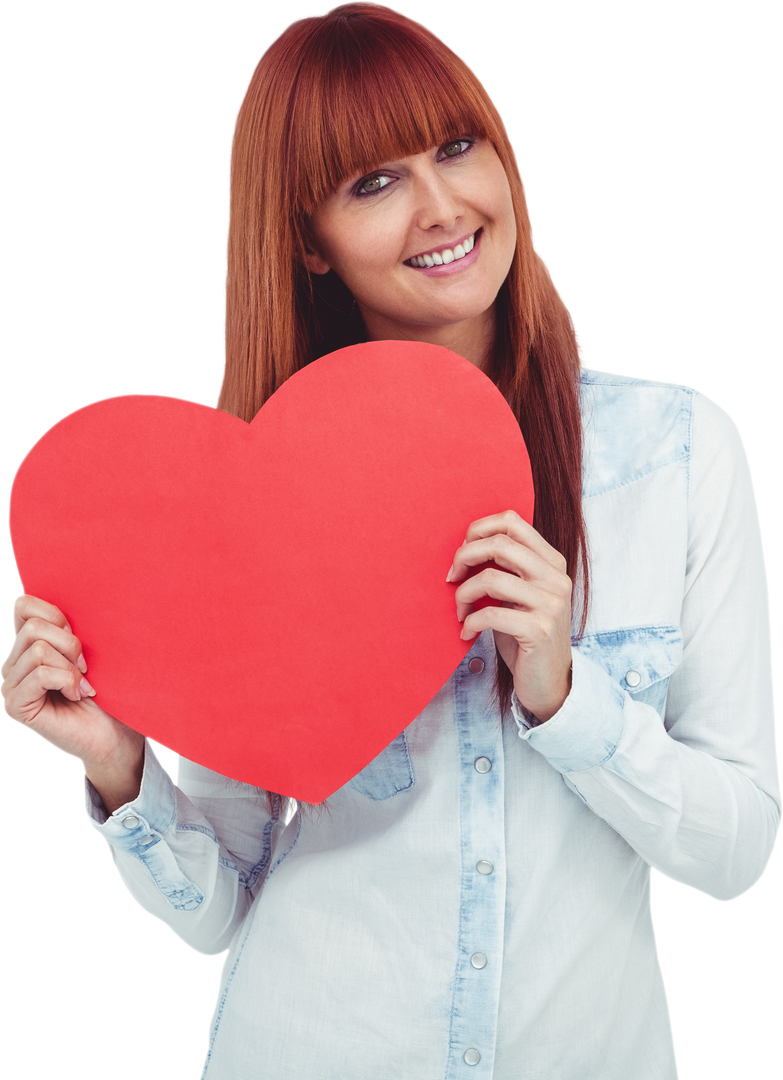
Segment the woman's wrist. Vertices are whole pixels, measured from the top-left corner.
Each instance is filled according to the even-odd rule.
[[[113,813],[120,807],[137,798],[140,792],[144,768],[145,742],[143,736],[140,736],[121,748],[107,761],[98,762],[83,761],[86,776],[100,796],[109,815]]]
[[[570,693],[572,682],[572,666],[569,666],[565,680],[560,687],[559,691],[538,702],[530,701],[530,694],[515,688],[517,697],[527,710],[534,715],[537,721],[542,724],[549,720],[562,708]]]

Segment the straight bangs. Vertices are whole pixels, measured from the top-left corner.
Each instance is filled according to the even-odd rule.
[[[293,213],[306,217],[342,183],[391,161],[422,152],[466,134],[489,140],[500,154],[508,142],[500,120],[484,90],[465,64],[425,29],[406,19],[404,26],[387,17],[374,19],[365,6],[361,18],[351,17],[350,5],[340,10],[340,16],[321,23],[300,54],[301,62],[289,102],[287,126],[290,137],[287,157],[291,188],[298,200]]]

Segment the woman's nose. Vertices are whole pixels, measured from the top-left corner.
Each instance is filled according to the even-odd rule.
[[[441,226],[448,229],[454,225],[462,212],[462,207],[457,194],[449,183],[442,175],[433,172],[420,177],[417,187],[417,203],[416,224],[424,231],[436,226]]]

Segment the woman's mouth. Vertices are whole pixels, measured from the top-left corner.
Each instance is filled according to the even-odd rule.
[[[480,237],[483,230],[479,229],[452,246],[442,246],[422,254],[414,256],[405,261],[405,265],[428,274],[428,276],[439,276],[456,272],[474,263],[478,257]]]

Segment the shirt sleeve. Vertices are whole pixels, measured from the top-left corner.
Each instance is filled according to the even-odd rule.
[[[516,699],[511,701],[520,736],[545,757],[584,802],[619,833],[652,867],[723,900],[740,894],[758,880],[771,852],[780,815],[780,798],[775,761],[768,618],[762,550],[750,478],[738,434],[726,414],[698,394],[694,402],[689,500],[689,539],[681,619],[683,660],[670,677],[664,724],[654,707],[635,700],[602,667],[573,647],[572,690],[561,710],[547,722],[539,725]]]
[[[266,793],[181,759],[179,787],[175,787],[147,742],[143,777],[139,796],[109,815],[92,783],[86,781],[87,809],[94,825],[110,844],[115,863],[129,890],[146,909],[169,924],[184,939],[202,952],[218,952],[227,947],[268,873],[276,843],[283,828],[281,800],[275,795],[273,813],[268,810]]]

